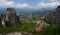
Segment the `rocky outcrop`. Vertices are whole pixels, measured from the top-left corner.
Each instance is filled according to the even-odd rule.
[[[2,35],[34,35],[32,33],[24,32],[13,32],[13,33],[1,34]]]
[[[15,10],[12,8],[7,8],[6,13],[4,14],[0,14],[0,23],[1,23],[3,27],[10,26],[8,25],[13,26],[19,25],[20,21],[19,22],[19,17],[17,17]]]
[[[16,26],[16,24],[19,24],[19,20],[14,9],[12,8],[7,8],[6,13],[6,21],[9,21],[12,26]]]
[[[4,14],[0,14],[0,25],[1,23],[3,27],[6,28],[5,23],[5,18]]]
[[[53,11],[46,14],[45,15],[45,19],[53,24],[60,24],[60,6],[58,6],[58,7],[53,10]]]

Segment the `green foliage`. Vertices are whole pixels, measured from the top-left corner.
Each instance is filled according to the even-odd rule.
[[[21,24],[14,27],[8,26],[10,27],[4,28],[1,26],[0,27],[0,33],[5,33],[16,32],[20,31],[29,32],[34,32],[35,26],[36,23],[31,21],[30,21],[21,20]]]
[[[41,16],[37,17],[34,18],[33,16],[33,20],[25,20],[23,19],[19,22],[21,22],[21,24],[14,27],[8,26],[10,27],[4,28],[3,27],[0,23],[0,33],[5,33],[16,32],[20,31],[29,32],[33,33],[35,35],[60,35],[60,24],[52,26],[46,27],[48,28],[42,28],[44,29],[39,32],[35,32],[36,21],[39,19],[41,19]],[[44,21],[47,22],[48,24],[48,21]],[[36,19],[35,20],[35,18],[36,18]]]
[[[39,16],[36,15],[32,17],[34,19],[32,20],[37,20],[42,19],[42,16],[38,15]]]
[[[21,24],[20,28],[21,26],[20,30],[28,32],[33,32],[35,28],[36,23],[32,21],[21,20],[23,21],[20,21],[23,23]]]
[[[51,28],[51,26],[47,28],[45,28],[41,31],[36,34],[37,35],[60,35],[60,25],[57,25],[53,26]]]

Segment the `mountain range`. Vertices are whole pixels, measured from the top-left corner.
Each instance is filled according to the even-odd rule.
[[[48,8],[36,9],[24,8],[13,8],[15,9],[17,13],[33,13],[37,14],[40,13],[38,14],[43,13],[50,12],[50,11],[54,9],[52,8]],[[7,8],[0,8],[0,13],[5,13],[6,9]]]

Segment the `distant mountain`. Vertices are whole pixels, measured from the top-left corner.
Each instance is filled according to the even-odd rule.
[[[0,13],[5,13],[6,9],[7,8],[0,8]]]
[[[36,9],[24,8],[13,8],[15,9],[17,13],[26,13],[27,12],[32,13],[36,14],[34,13],[38,14],[42,13],[49,12],[53,9],[52,8],[48,8]],[[6,10],[6,8],[0,8],[0,13],[4,13]]]

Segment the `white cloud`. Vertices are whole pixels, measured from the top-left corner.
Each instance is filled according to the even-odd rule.
[[[12,1],[10,1],[6,4],[9,6],[13,7],[15,3]]]
[[[47,2],[49,3],[44,2],[40,2],[36,5],[34,6],[30,5],[27,3],[21,3],[23,4],[19,3],[16,3],[12,1],[2,0],[0,0],[0,7],[11,7],[22,8],[34,8],[32,9],[41,8],[51,7],[55,7],[59,5],[60,5],[60,2],[59,2],[55,0],[48,0],[53,2]]]
[[[0,6],[3,7],[13,7],[14,3],[13,1],[9,1],[9,2],[6,0],[0,0]]]
[[[39,2],[37,6],[37,7],[42,8],[51,7],[55,7],[59,5],[60,5],[60,2],[47,2],[49,3],[43,2]]]
[[[0,7],[13,7],[20,8],[31,7],[26,3],[22,3],[24,4],[18,3],[16,3],[12,1],[2,0],[0,0]]]
[[[26,3],[20,4],[18,2],[17,7],[18,8],[22,7],[21,8],[29,7],[30,6]]]

